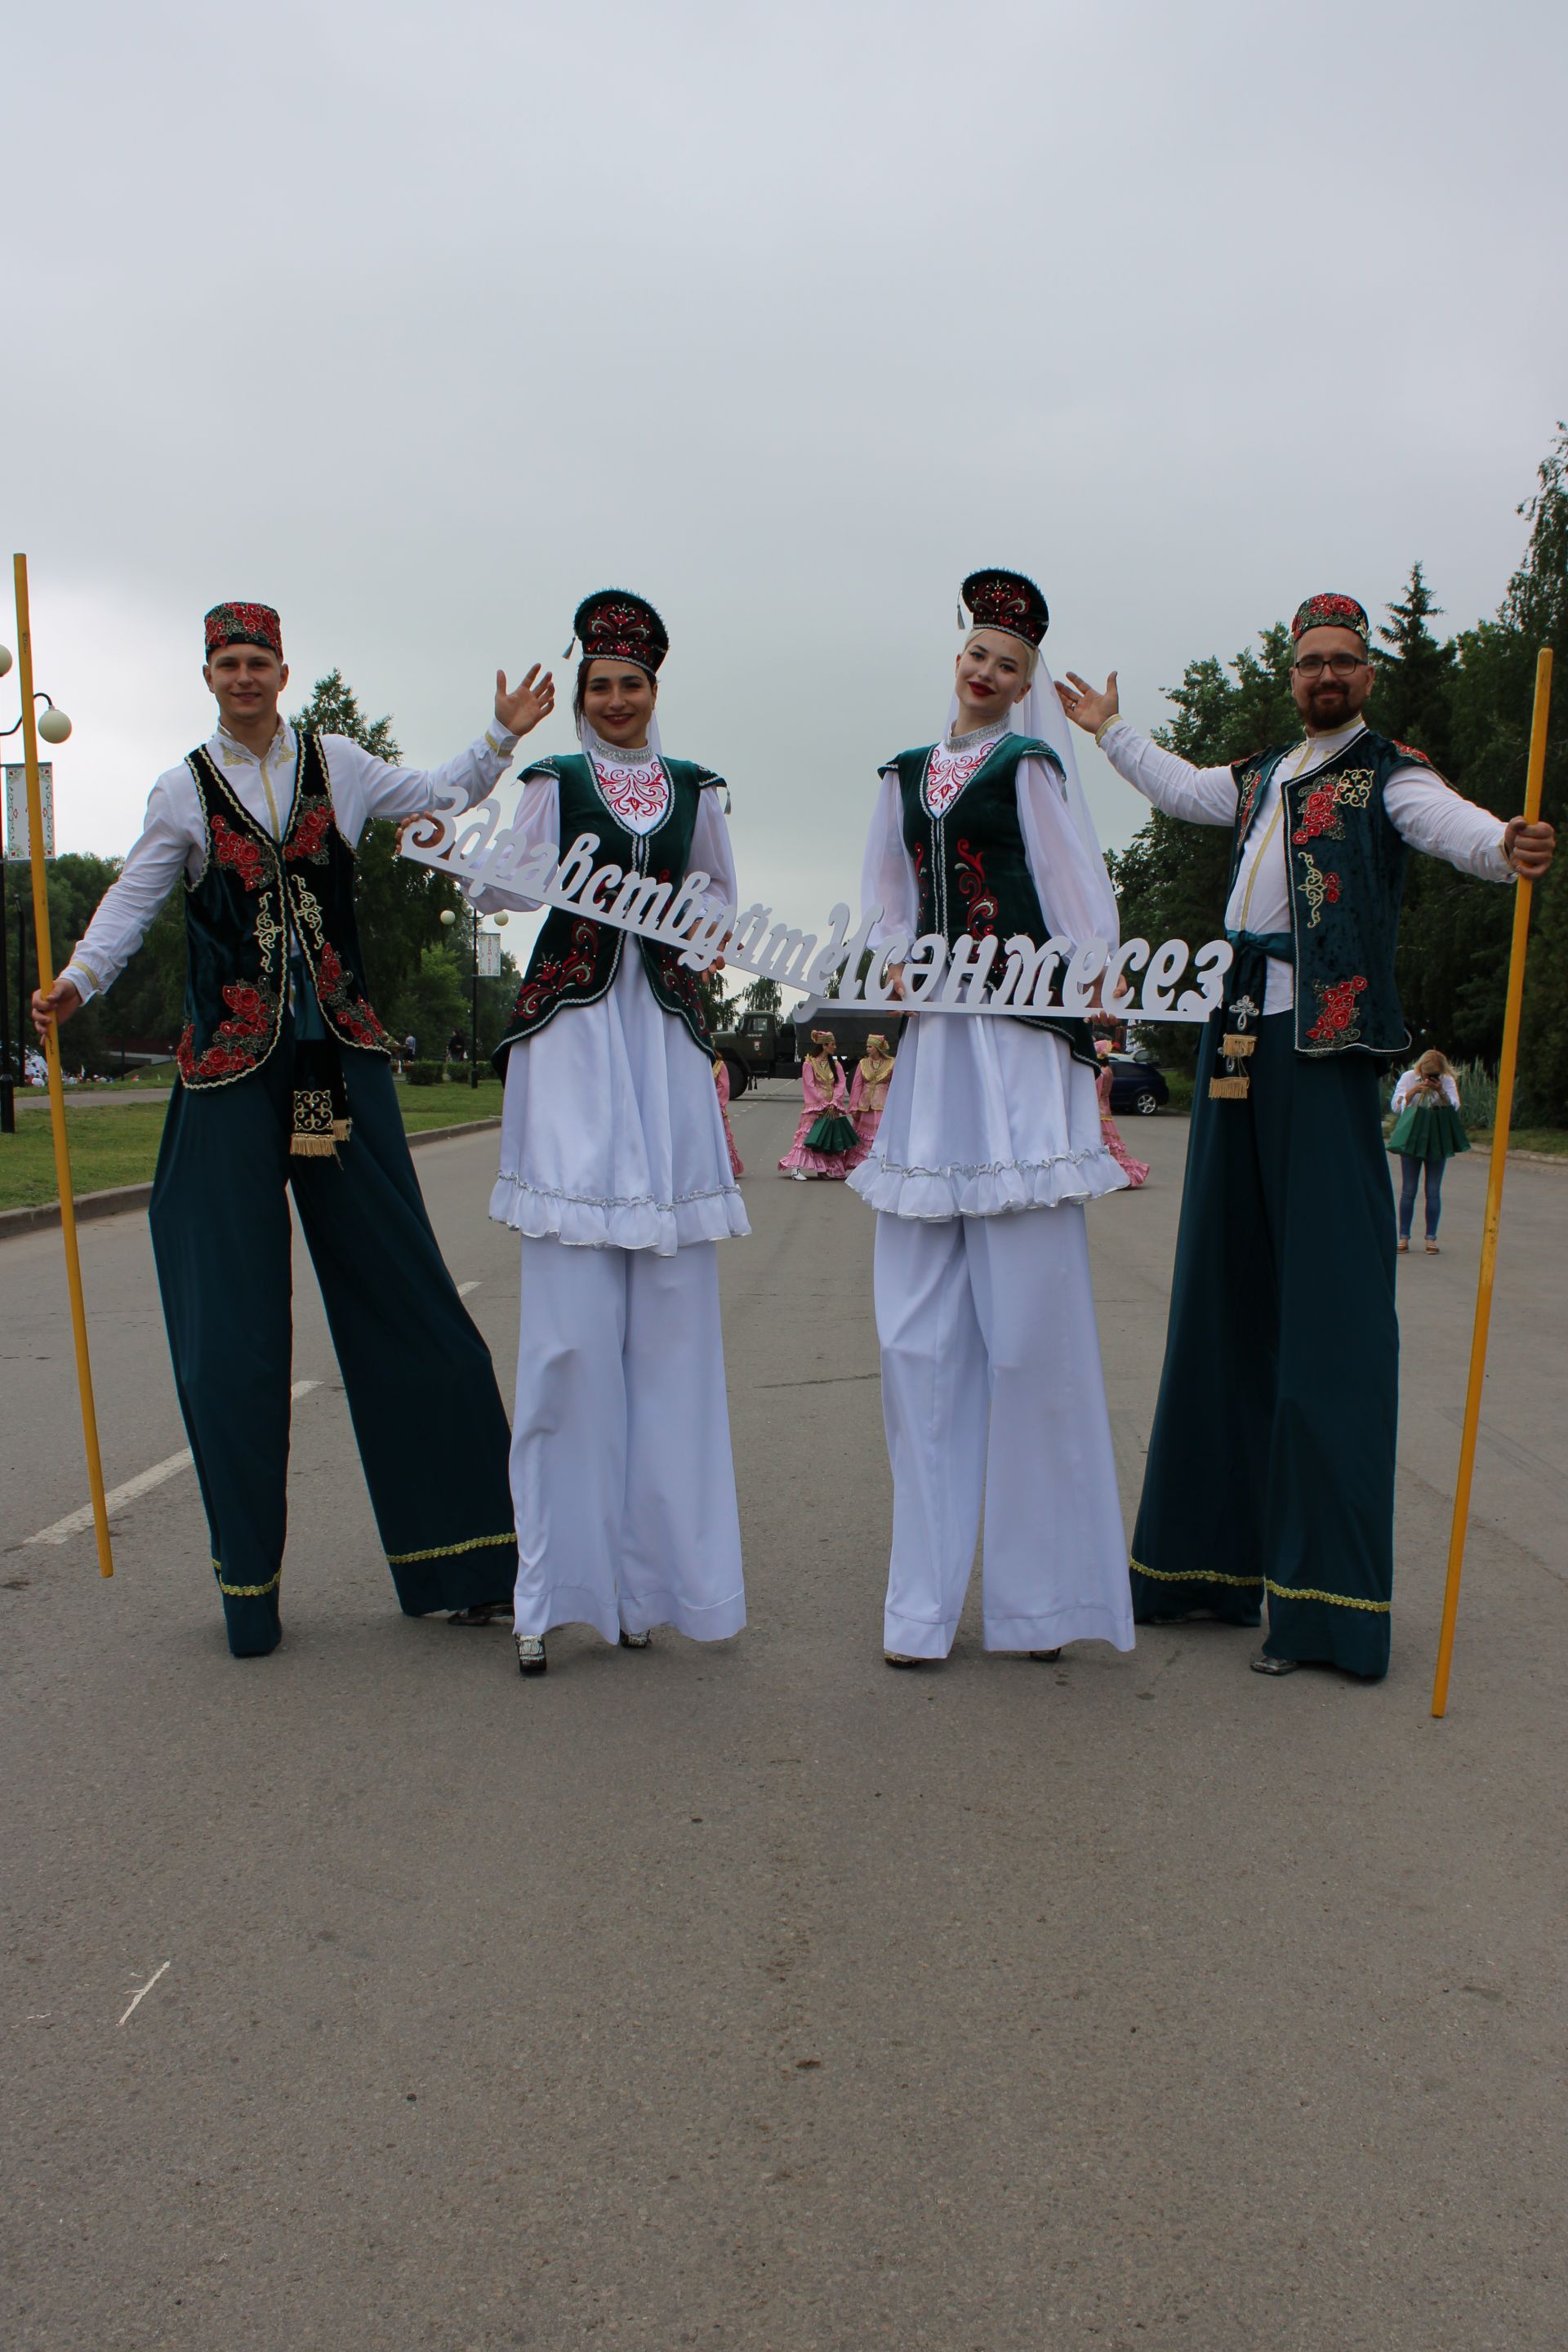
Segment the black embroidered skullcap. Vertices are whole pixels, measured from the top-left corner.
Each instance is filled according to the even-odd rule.
[[[1298,608],[1291,625],[1292,640],[1297,642],[1307,630],[1321,626],[1333,626],[1342,628],[1359,636],[1364,644],[1368,641],[1370,625],[1367,613],[1358,601],[1349,595],[1334,593],[1322,593],[1306,598]]]

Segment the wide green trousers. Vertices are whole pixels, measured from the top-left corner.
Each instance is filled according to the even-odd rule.
[[[1291,1013],[1262,1020],[1246,1100],[1209,1097],[1222,1023],[1211,1020],[1200,1050],[1164,1363],[1132,1549],[1133,1615],[1142,1622],[1206,1612],[1238,1624],[1257,1624],[1267,1595],[1269,1655],[1330,1663],[1369,1679],[1385,1675],[1389,1657],[1398,1367],[1394,1205],[1381,1129],[1377,1065],[1353,1053],[1310,1061],[1294,1054]]]
[[[381,1056],[344,1047],[342,1056],[353,1131],[334,1160],[289,1155],[293,1041],[289,1024],[262,1069],[227,1087],[191,1092],[176,1084],[167,1114],[150,1208],[152,1235],[175,1381],[210,1528],[212,1559],[235,1655],[266,1654],[281,1638],[279,1598],[285,1542],[292,1339],[290,1186],[321,1293],[382,1543],[405,1613],[456,1609],[510,1593],[517,1555],[508,1471],[510,1432],[487,1347],[463,1306],[440,1254],[416,1178],[388,1066]]]

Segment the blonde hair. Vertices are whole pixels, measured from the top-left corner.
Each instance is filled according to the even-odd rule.
[[[1445,1055],[1437,1049],[1430,1049],[1421,1055],[1416,1066],[1417,1073],[1425,1078],[1435,1079],[1452,1075],[1451,1066]]]
[[[1040,648],[1028,643],[1026,639],[1016,636],[1015,640],[1025,660],[1025,669],[1027,681],[1032,684],[1037,668],[1040,656]],[[967,650],[979,634],[1002,634],[1013,636],[1013,632],[994,630],[991,625],[980,624],[971,627],[964,640],[963,650]]]

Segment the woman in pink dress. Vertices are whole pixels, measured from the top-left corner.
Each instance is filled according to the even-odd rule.
[[[731,1124],[729,1111],[731,1087],[728,1066],[722,1056],[715,1055],[712,1066],[732,1175],[738,1180],[744,1171]]]
[[[1116,1126],[1110,1108],[1113,1080],[1110,1044],[1103,1039],[1096,1041],[1096,1049],[1101,1059],[1097,1083],[1102,1142],[1126,1175],[1131,1189],[1137,1189],[1143,1184],[1151,1172],[1150,1164],[1139,1161],[1129,1153]]]
[[[856,1129],[845,1112],[846,1083],[842,1066],[836,1057],[836,1039],[830,1031],[812,1031],[813,1054],[803,1064],[802,1081],[804,1106],[791,1148],[778,1164],[780,1171],[802,1181],[815,1176],[841,1181],[848,1173],[848,1156],[857,1140]]]
[[[857,1065],[848,1097],[848,1111],[856,1128],[858,1139],[847,1157],[847,1166],[851,1171],[866,1160],[875,1140],[894,1066],[887,1038],[878,1033],[868,1036],[866,1054]]]

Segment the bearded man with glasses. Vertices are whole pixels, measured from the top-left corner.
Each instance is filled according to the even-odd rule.
[[[1256,1626],[1268,1597],[1269,1631],[1253,1668],[1276,1676],[1318,1662],[1373,1680],[1388,1671],[1398,1364],[1394,1209],[1381,1122],[1379,1072],[1409,1046],[1394,985],[1394,959],[1405,864],[1412,846],[1494,882],[1544,875],[1554,853],[1552,828],[1498,817],[1456,794],[1421,753],[1373,731],[1361,717],[1373,687],[1366,611],[1348,595],[1310,596],[1294,615],[1291,687],[1304,738],[1230,765],[1200,769],[1145,740],[1119,713],[1115,672],[1100,694],[1072,674],[1058,690],[1070,718],[1093,734],[1119,773],[1167,814],[1233,829],[1226,934],[1237,949],[1223,1006],[1211,1018],[1201,1043],[1164,1364],[1132,1549],[1133,1615],[1142,1622],[1204,1616]]]

